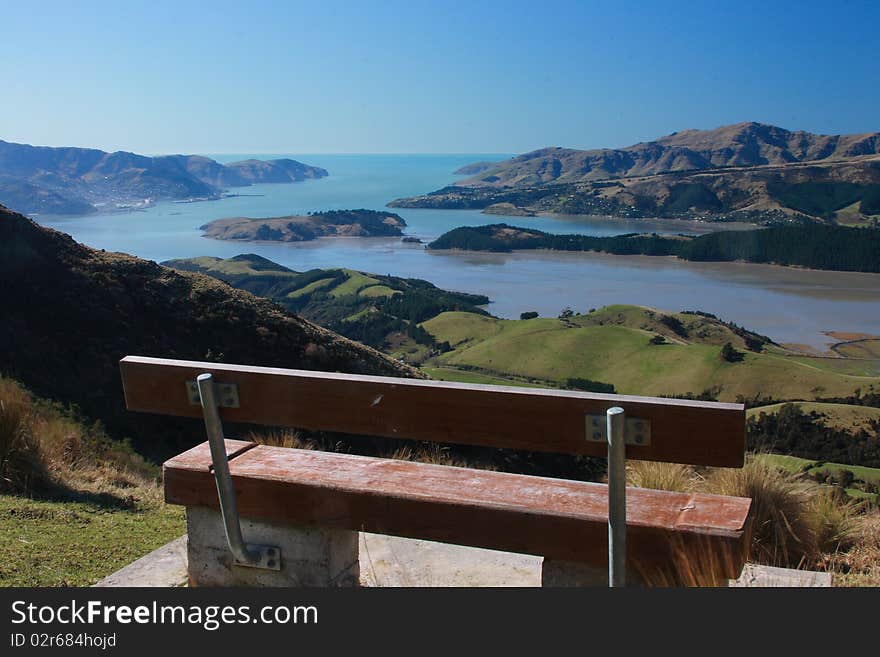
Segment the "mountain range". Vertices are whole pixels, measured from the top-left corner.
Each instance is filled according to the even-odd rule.
[[[287,183],[328,176],[327,170],[290,159],[248,160],[224,164],[207,157],[196,155],[168,155],[151,157],[123,151],[109,153],[101,150],[69,147],[41,147],[0,141],[0,204],[27,214],[84,214],[130,207],[142,207],[161,200],[198,200],[219,198],[226,188],[247,186],[256,183]]]
[[[432,193],[390,202],[391,207],[483,209],[495,214],[510,214],[504,208],[534,212],[611,215],[629,217],[679,217],[753,221],[763,223],[806,218],[861,223],[880,214],[880,133],[824,136],[757,123],[742,123],[709,130],[684,130],[656,140],[620,149],[576,150],[556,147],[537,150],[486,167],[484,161],[459,170],[473,170],[477,174]]]
[[[800,131],[791,131],[771,125],[751,122],[729,125],[710,130],[688,129],[651,141],[620,149],[577,150],[558,147],[544,148],[515,157],[484,170],[457,184],[503,186],[536,184],[552,182],[580,182],[624,177],[647,176],[669,172],[702,170],[726,167],[748,167],[847,159],[866,155],[880,155],[880,132],[855,135],[826,136]],[[473,166],[486,166],[481,162]]]

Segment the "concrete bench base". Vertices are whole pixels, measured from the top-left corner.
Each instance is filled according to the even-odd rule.
[[[190,586],[337,587],[357,586],[360,578],[359,563],[359,539],[357,531],[299,527],[241,519],[242,530],[247,542],[276,546],[281,549],[282,565],[279,571],[237,566],[228,548],[222,518],[218,511],[204,507],[187,507],[186,512],[188,540],[187,544],[188,574]]]
[[[542,565],[541,580],[541,586],[546,587],[608,587],[608,573],[607,569],[598,568],[581,563],[557,560],[551,560],[545,558]]]
[[[552,579],[564,574],[570,564],[563,562],[551,563],[547,571],[542,573],[543,558],[533,556],[368,533],[360,533],[360,585],[366,587],[498,587],[502,586],[531,587],[543,586],[572,586],[569,582]],[[98,582],[95,586],[186,586],[187,554],[185,535]],[[747,564],[740,579],[729,582],[731,587],[832,587],[832,574]],[[607,586],[607,575],[603,571],[600,581],[580,574],[582,585]]]

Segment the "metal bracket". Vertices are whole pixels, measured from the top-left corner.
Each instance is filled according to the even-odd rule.
[[[249,553],[258,557],[257,561],[252,563],[235,558],[235,565],[239,566],[273,570],[279,571],[281,567],[280,550],[278,547],[253,544],[245,544]]]
[[[625,445],[642,446],[647,446],[651,444],[651,422],[645,419],[627,417],[625,421],[624,436]],[[585,415],[585,427],[586,439],[590,442],[607,443],[608,438],[607,429],[607,419],[605,414],[597,415]]]
[[[215,394],[218,408],[239,408],[240,404],[237,384],[231,383],[224,383],[214,382]],[[191,405],[201,406],[202,404],[198,384],[196,381],[186,381],[187,394]]]
[[[217,384],[210,373],[200,374],[196,382],[187,382],[188,392],[191,384],[195,385],[198,404],[202,406],[205,425],[212,458],[213,471],[217,488],[219,503],[228,545],[235,559],[234,565],[273,570],[281,570],[281,552],[279,547],[244,543],[238,511],[235,491],[230,472],[221,418],[218,411],[219,407],[238,407],[239,402],[236,384]]]

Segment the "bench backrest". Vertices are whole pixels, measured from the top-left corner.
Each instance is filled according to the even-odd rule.
[[[743,405],[699,401],[470,384],[187,361],[128,356],[120,364],[128,410],[184,417],[202,417],[192,384],[200,373],[211,373],[220,386],[220,414],[224,422],[256,424],[423,441],[594,456],[607,456],[604,415],[608,407],[621,406],[627,415],[627,458],[712,466],[739,467],[743,465],[745,444],[745,410]]]

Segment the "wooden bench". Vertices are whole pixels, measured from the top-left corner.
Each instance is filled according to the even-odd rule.
[[[576,573],[579,563],[588,573],[608,566],[608,486],[599,484],[335,453],[274,447],[227,439],[224,446],[246,536],[280,544],[285,576],[237,567],[224,548],[211,450],[205,442],[164,463],[165,501],[187,506],[191,581],[195,584],[249,583],[350,584],[357,582],[357,532],[363,531],[544,556],[546,573]],[[605,457],[608,445],[596,422],[610,406],[622,406],[632,427],[627,458],[728,467],[743,466],[745,415],[743,405],[441,382],[130,357],[120,363],[128,410],[187,417],[202,417],[202,409],[193,398],[192,381],[207,372],[217,381],[223,421],[468,445]],[[684,545],[725,556],[712,561],[719,577],[736,578],[742,568],[747,548],[750,499],[630,488],[626,490],[627,560],[631,572],[647,573],[667,567]]]

